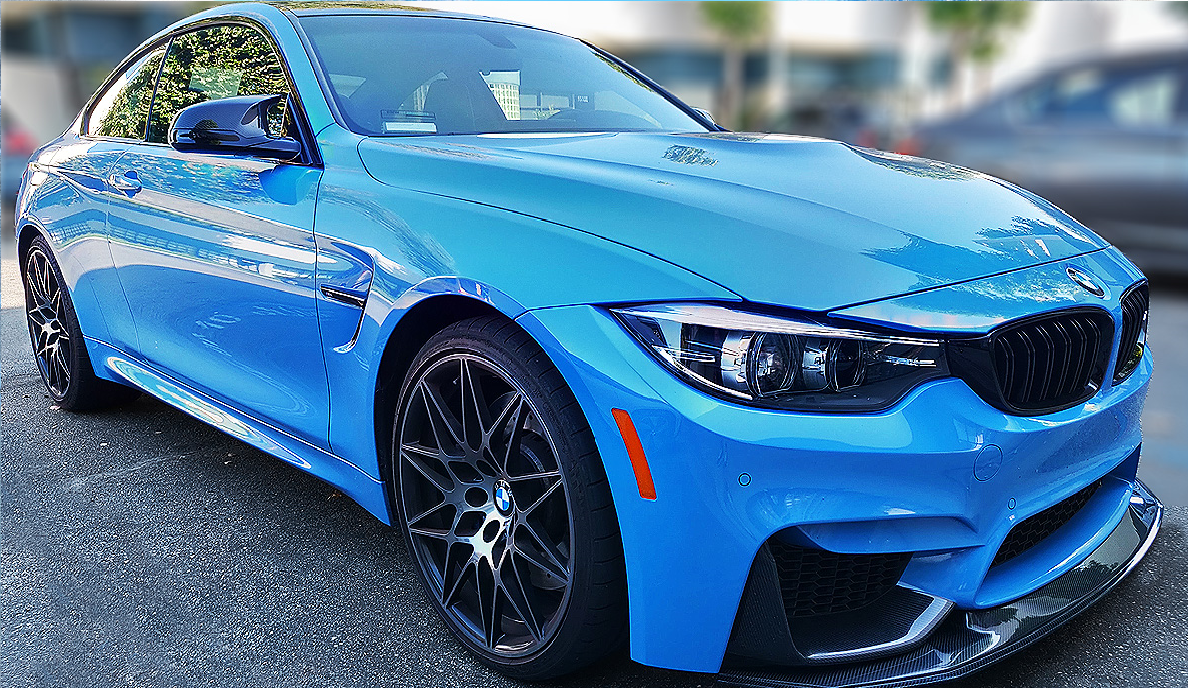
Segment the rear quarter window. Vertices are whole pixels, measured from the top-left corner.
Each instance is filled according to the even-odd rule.
[[[154,85],[165,50],[162,46],[147,53],[127,68],[102,91],[88,115],[86,133],[90,136],[96,136],[143,140],[147,126]]]

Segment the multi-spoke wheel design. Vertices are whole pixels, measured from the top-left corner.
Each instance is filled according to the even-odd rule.
[[[414,552],[442,609],[476,644],[500,656],[520,656],[534,652],[555,634],[568,599],[572,567],[572,526],[565,482],[554,445],[523,389],[496,364],[469,353],[443,357],[424,370],[410,390],[399,435],[398,479],[405,526]]]
[[[65,321],[64,292],[48,256],[40,246],[35,245],[30,249],[26,258],[26,296],[27,318],[35,356],[47,387],[55,399],[61,400],[66,394],[72,378],[71,367],[73,341]]]
[[[404,375],[395,417],[389,476],[399,520],[426,592],[451,631],[481,662],[519,680],[543,680],[571,672],[598,659],[626,641],[626,578],[621,541],[608,481],[587,419],[566,382],[539,344],[514,322],[494,315],[460,320],[429,337]]]
[[[91,364],[76,313],[60,269],[47,241],[39,236],[32,239],[22,258],[22,275],[24,283],[27,320],[33,350],[39,370],[50,394],[60,408],[71,410],[92,409],[125,402],[139,395],[136,390],[97,377]]]

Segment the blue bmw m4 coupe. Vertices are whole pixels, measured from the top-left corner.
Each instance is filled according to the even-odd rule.
[[[404,536],[427,597],[457,640],[490,667],[524,680],[572,672],[626,643],[638,663],[718,675],[737,686],[911,685],[960,676],[1029,646],[1115,587],[1140,561],[1156,536],[1163,507],[1136,477],[1141,442],[1139,419],[1153,363],[1144,345],[1149,294],[1142,274],[1118,251],[1049,202],[1007,183],[961,167],[823,140],[725,131],[617,58],[578,40],[504,21],[377,5],[233,4],[192,16],[148,40],[119,66],[67,131],[34,155],[20,193],[16,226],[33,350],[54,403],[77,411],[149,394],[334,485]]]

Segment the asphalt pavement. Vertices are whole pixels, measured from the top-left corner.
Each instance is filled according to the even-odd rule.
[[[301,687],[376,686],[429,687],[518,685],[474,663],[453,640],[425,602],[400,536],[328,485],[147,397],[111,411],[78,415],[56,409],[46,395],[29,350],[16,268],[8,243],[0,277],[0,400],[3,428],[0,461],[0,619],[0,685],[12,688],[78,686],[91,688],[189,686]],[[1140,569],[1102,602],[1041,643],[952,687],[968,687],[1188,686],[1188,465],[1185,415],[1188,369],[1188,294],[1155,297],[1151,330],[1164,382],[1153,386],[1145,424],[1153,458],[1144,458],[1142,473],[1170,505],[1161,535]],[[621,654],[554,686],[577,687],[709,687],[712,676],[642,668]]]

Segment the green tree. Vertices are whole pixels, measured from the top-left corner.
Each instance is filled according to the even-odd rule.
[[[744,61],[746,49],[753,43],[767,33],[770,23],[770,6],[768,2],[741,1],[705,1],[700,3],[702,15],[708,25],[724,38],[722,90],[720,104],[720,113],[714,114],[725,127],[736,128],[741,124],[744,83]]]
[[[984,91],[989,74],[989,66],[1001,55],[1003,35],[1007,30],[1021,25],[1027,18],[1030,8],[1027,2],[1009,1],[937,1],[925,3],[928,22],[936,29],[949,34],[952,71],[950,82],[950,96],[955,105],[960,98],[960,68],[968,64],[973,66],[978,80],[979,89]]]

